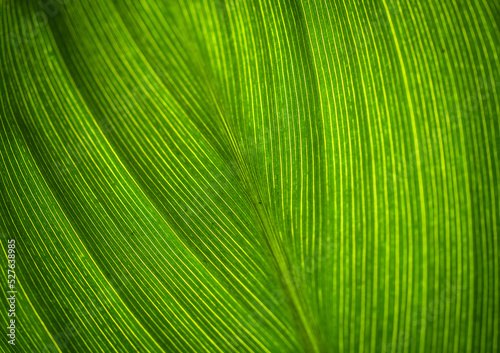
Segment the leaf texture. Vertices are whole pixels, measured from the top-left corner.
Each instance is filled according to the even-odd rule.
[[[499,174],[500,4],[495,0],[420,1],[258,0],[84,1],[76,0],[2,1],[1,6],[0,154],[2,251],[7,265],[7,239],[16,239],[16,351],[34,352],[499,352]],[[8,327],[7,303],[1,317],[3,327]],[[4,338],[0,349],[12,350]]]

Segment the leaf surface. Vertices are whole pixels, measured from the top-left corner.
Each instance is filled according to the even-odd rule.
[[[498,176],[500,49],[499,5],[490,1],[343,1],[307,0],[77,1],[3,1],[1,5],[1,103],[2,243],[16,239],[17,347],[22,352],[148,352],[498,352],[499,329]],[[4,327],[9,325],[7,315],[2,315]],[[2,247],[7,262],[8,247]]]

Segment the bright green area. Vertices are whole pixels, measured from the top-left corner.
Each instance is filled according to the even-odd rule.
[[[16,239],[16,351],[23,352],[419,352],[500,352],[499,180],[500,108],[500,3],[495,0],[352,1],[348,0],[173,0],[169,1],[107,0],[2,0],[0,16],[0,140],[2,264],[2,295],[7,296],[7,239]],[[0,350],[7,352],[8,301],[2,300]]]

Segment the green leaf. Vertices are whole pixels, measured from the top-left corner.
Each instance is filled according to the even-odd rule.
[[[157,1],[3,0],[0,4],[1,120],[0,128],[1,222],[5,299],[14,296],[16,304],[6,300],[0,315],[3,329],[1,351],[30,352],[499,352],[499,222],[500,8],[494,0],[451,1],[223,0]],[[8,275],[15,258],[15,283]],[[14,319],[15,341],[10,335]]]

